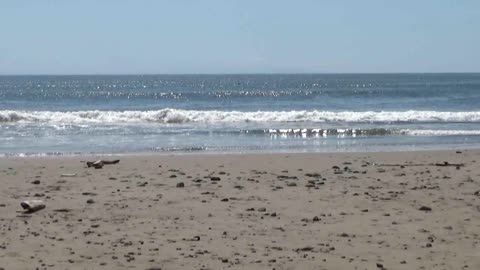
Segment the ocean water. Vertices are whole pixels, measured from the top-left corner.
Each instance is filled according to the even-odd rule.
[[[0,155],[53,155],[160,152],[164,153],[179,152],[305,152],[374,151],[471,148],[480,146],[480,74],[280,74],[276,75],[153,75],[71,76],[0,76]]]

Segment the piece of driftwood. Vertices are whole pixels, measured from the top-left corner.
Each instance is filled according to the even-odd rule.
[[[457,167],[461,167],[465,165],[464,163],[460,163],[456,164],[454,163],[444,162],[442,163],[436,163],[433,165],[438,166],[445,167],[450,166]]]
[[[430,164],[378,164],[375,166],[384,167],[393,167],[400,166],[398,167],[417,166],[427,166]]]
[[[463,163],[454,163],[445,162],[441,163],[437,163],[421,164],[379,164],[375,166],[384,167],[393,167],[397,166],[401,167],[422,166],[435,166],[446,167],[450,166],[455,167],[462,167],[466,165]]]
[[[99,169],[103,168],[104,165],[116,164],[120,162],[120,160],[114,160],[110,161],[106,160],[97,160],[99,161],[91,162],[86,162],[88,168],[89,167],[94,167],[95,169]]]
[[[27,211],[24,212],[28,213],[32,213],[40,210],[45,208],[46,207],[45,203],[41,200],[27,200],[29,201],[25,201],[21,202],[21,207]]]

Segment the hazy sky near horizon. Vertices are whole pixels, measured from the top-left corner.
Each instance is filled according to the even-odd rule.
[[[81,0],[0,0],[0,74],[96,74],[181,73],[292,73],[445,72],[480,72],[480,0],[411,0],[393,1],[371,0],[341,0],[337,1],[317,0],[205,0],[201,1],[187,0]]]

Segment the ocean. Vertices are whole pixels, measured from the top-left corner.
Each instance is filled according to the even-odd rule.
[[[260,75],[154,75],[0,76],[0,156],[159,153],[329,152],[426,150],[431,149],[456,149],[480,147],[480,74],[282,74]]]

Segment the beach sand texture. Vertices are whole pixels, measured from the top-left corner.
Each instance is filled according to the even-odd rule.
[[[480,269],[480,150],[432,151],[380,153],[266,154],[150,155],[93,157],[0,158],[0,268],[7,269],[410,269]],[[21,201],[39,199],[45,202],[46,208],[33,213],[22,214]],[[101,169],[87,168],[84,162],[100,159],[121,159],[120,164],[106,165]]]

